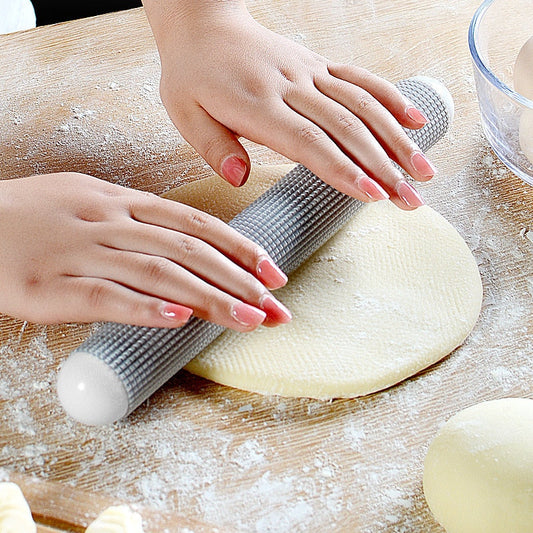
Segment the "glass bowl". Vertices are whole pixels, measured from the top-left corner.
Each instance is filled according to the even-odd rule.
[[[515,85],[517,70],[524,74],[524,68],[533,69],[533,0],[485,0],[474,15],[469,28],[468,41],[474,69],[474,74],[483,130],[493,150],[503,163],[522,179],[533,186],[533,85],[524,91],[523,84],[519,86],[521,91],[527,95],[517,92]],[[518,70],[515,66],[520,52],[521,58]]]

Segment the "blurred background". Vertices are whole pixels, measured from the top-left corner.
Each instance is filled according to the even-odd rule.
[[[139,7],[142,5],[141,0],[117,0],[78,2],[74,1],[66,2],[63,0],[32,0],[35,11],[37,25],[43,25],[96,15],[103,13]]]

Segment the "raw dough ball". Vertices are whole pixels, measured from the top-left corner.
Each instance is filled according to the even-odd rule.
[[[464,410],[452,417],[441,429],[429,447],[424,466],[424,494],[431,510],[442,526],[450,533],[532,533],[533,526],[533,400],[521,398],[509,398],[480,403]]]
[[[36,525],[32,517],[30,509],[21,490],[15,483],[9,482],[2,482],[0,485],[0,533],[36,533]]]
[[[523,46],[518,54],[514,69],[514,87],[517,92],[529,99],[533,101],[533,37],[531,37]],[[520,119],[519,132],[519,140],[521,148],[525,156],[533,163],[533,109],[529,110],[524,110]]]
[[[482,289],[476,262],[460,235],[443,217],[427,206],[411,212],[402,211],[389,201],[364,205],[351,221],[291,276],[288,286],[276,291],[276,296],[293,311],[293,323],[275,328],[263,328],[244,334],[227,331],[186,367],[190,372],[223,384],[260,393],[310,397],[323,399],[360,396],[391,386],[436,362],[462,343],[476,322],[480,310]],[[221,184],[221,178],[199,182],[203,193],[195,196],[193,183],[172,196],[182,202],[194,197],[193,205],[229,220],[235,213],[235,203],[232,194],[250,194]],[[246,187],[264,189],[254,173]],[[219,201],[216,210],[202,202],[205,197]],[[239,204],[237,212],[245,206]]]
[[[109,507],[100,514],[94,522],[92,522],[86,530],[86,533],[143,533],[142,518],[138,513],[134,512],[126,505],[114,506]]]
[[[519,138],[520,146],[524,154],[533,165],[533,110],[524,110],[520,119],[519,130]]]
[[[514,87],[517,92],[529,99],[533,101],[533,37],[531,37],[522,47],[516,59],[513,76]]]

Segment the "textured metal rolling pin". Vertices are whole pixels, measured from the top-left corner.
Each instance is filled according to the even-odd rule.
[[[178,329],[159,329],[106,323],[71,354],[63,364],[58,376],[58,395],[63,407],[70,416],[83,423],[93,425],[109,424],[128,415],[224,331],[223,327],[193,317],[185,326]],[[230,225],[244,235],[262,246],[286,273],[293,271],[334,234],[353,216],[362,203],[335,190],[299,164],[289,173],[231,221]],[[453,101],[447,89],[438,81],[420,76],[399,82],[397,86],[430,120],[421,130],[405,130],[422,150],[427,150],[445,134],[453,116]]]

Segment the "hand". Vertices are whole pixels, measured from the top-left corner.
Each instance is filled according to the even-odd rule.
[[[249,157],[238,139],[243,137],[264,145],[307,167],[326,182],[343,192],[364,201],[389,198],[402,209],[411,209],[423,204],[422,199],[392,162],[397,163],[416,180],[425,181],[433,176],[435,169],[400,127],[419,128],[425,124],[426,118],[407,101],[392,84],[361,68],[333,63],[300,45],[268,30],[256,22],[239,0],[145,0],[144,4],[158,45],[162,66],[160,91],[162,100],[171,118],[185,139],[191,143],[217,173],[234,185],[242,185],[247,178],[250,166]]]
[[[151,327],[178,327],[187,322],[191,314],[239,331],[250,331],[260,324],[275,325],[290,321],[290,313],[270,293],[265,286],[274,289],[285,284],[286,278],[262,249],[219,220],[193,208],[149,194],[120,187],[82,174],[63,173],[0,181],[0,231],[2,243],[2,256],[0,260],[0,312],[34,322],[45,323],[111,321]]]

